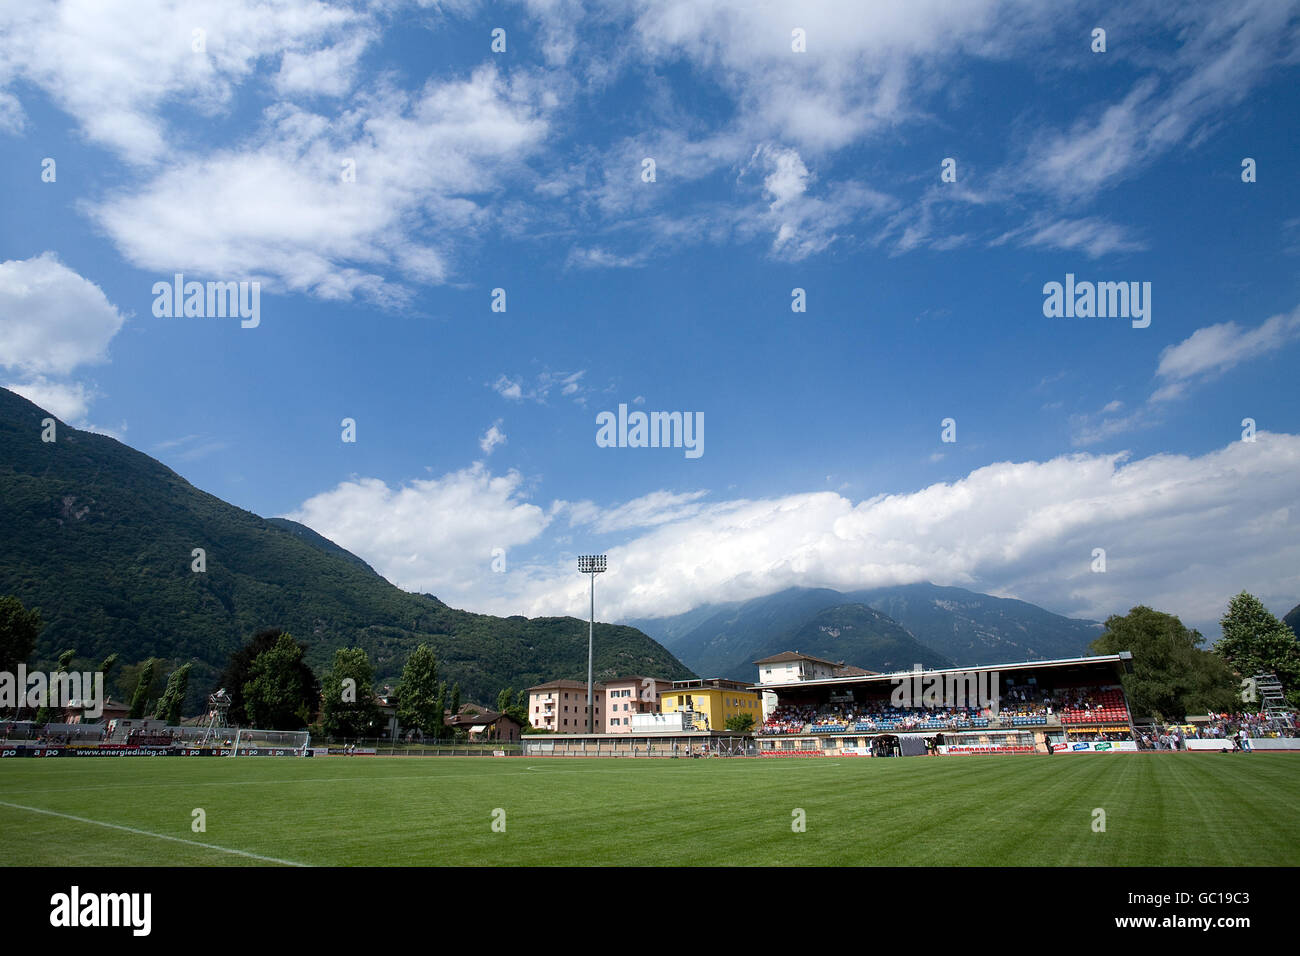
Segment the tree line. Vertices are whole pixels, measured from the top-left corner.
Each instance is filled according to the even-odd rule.
[[[230,696],[229,722],[271,730],[300,730],[320,720],[315,729],[331,737],[378,736],[381,730],[373,667],[365,650],[359,647],[336,649],[330,668],[319,679],[305,660],[308,647],[279,628],[262,629],[231,655],[217,685]],[[435,652],[423,643],[408,658],[395,691],[398,722],[403,731],[435,739],[450,739],[455,731],[445,725],[445,715],[460,713],[461,685],[440,680]],[[188,686],[193,662],[185,662],[167,672],[165,660],[152,658],[118,669],[129,703],[128,718],[151,718],[178,725]],[[27,609],[16,596],[0,596],[0,671],[14,672],[33,655],[43,624],[39,608]],[[497,710],[527,728],[527,693],[506,688],[497,695]],[[59,654],[54,671],[68,672],[77,654],[73,648]],[[38,724],[56,722],[59,715],[47,706],[34,711],[32,718]],[[98,664],[107,684],[119,661],[116,652]],[[165,672],[166,681],[160,692],[159,685]]]
[[[1243,709],[1243,680],[1262,672],[1275,673],[1293,706],[1300,706],[1300,642],[1291,627],[1270,613],[1256,597],[1244,591],[1232,598],[1221,620],[1222,638],[1207,649],[1202,634],[1183,625],[1177,617],[1142,605],[1107,619],[1104,632],[1089,647],[1094,654],[1132,653],[1132,669],[1121,678],[1134,716],[1181,722],[1190,713],[1237,712]],[[219,681],[232,700],[229,718],[233,724],[275,730],[297,730],[311,726],[319,711],[318,732],[337,737],[378,736],[382,730],[371,662],[362,647],[336,649],[330,668],[318,679],[304,658],[308,647],[280,629],[262,629],[231,655]],[[455,732],[445,724],[446,715],[460,713],[461,688],[439,679],[435,650],[423,643],[409,655],[395,690],[397,722],[403,732],[443,740]],[[164,662],[153,658],[122,668],[132,691],[129,716],[179,723],[193,663],[185,662],[170,671],[161,693],[156,693]],[[26,609],[16,596],[0,597],[0,671],[13,672],[32,655],[43,624],[39,609]],[[530,731],[526,692],[507,687],[497,693],[496,709]],[[76,655],[72,648],[57,656],[56,672],[68,671]],[[114,653],[99,664],[106,680],[119,661]],[[38,723],[50,722],[55,716],[47,706],[34,715]]]

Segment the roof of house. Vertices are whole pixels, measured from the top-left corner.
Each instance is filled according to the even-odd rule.
[[[528,693],[539,691],[560,689],[565,690],[581,690],[585,691],[587,686],[586,682],[566,679],[560,679],[527,688]],[[593,686],[593,691],[604,691],[604,683],[596,682]]]
[[[844,666],[844,662],[835,662],[826,660],[810,655],[800,653],[796,651],[788,651],[752,662],[757,665],[772,663],[787,663],[801,661],[809,661],[834,667],[839,666]]]
[[[507,715],[491,711],[483,711],[475,713],[462,712],[452,716],[446,717],[444,721],[445,725],[454,727],[467,726],[490,726],[498,721],[503,719],[511,721],[515,720]]]
[[[874,671],[868,670],[852,665],[843,665],[836,667],[835,675],[844,677],[859,676],[867,676],[879,673]]]
[[[672,684],[671,680],[666,678],[643,675],[629,675],[611,679],[605,682],[607,684],[614,684],[630,682],[652,681],[658,684]],[[582,686],[585,688],[585,682]]]
[[[719,689],[724,690],[749,690],[747,682],[718,677],[703,679],[691,679],[675,681],[672,684],[672,691],[701,690]]]

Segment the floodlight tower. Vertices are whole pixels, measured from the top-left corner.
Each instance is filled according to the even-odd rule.
[[[578,568],[580,572],[589,574],[591,582],[591,614],[589,626],[589,642],[587,692],[587,734],[594,733],[593,675],[594,613],[594,579],[596,574],[605,572],[607,568],[607,557],[603,555],[578,556]]]

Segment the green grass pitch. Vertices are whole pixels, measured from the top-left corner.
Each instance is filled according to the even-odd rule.
[[[487,758],[217,758],[11,759],[0,762],[0,863],[7,866],[238,865],[875,865],[1195,866],[1300,865],[1300,757],[1258,753],[997,757],[658,760]],[[206,832],[192,831],[195,808],[206,814]],[[493,832],[494,810],[504,810],[505,832]],[[1105,832],[1093,831],[1096,808],[1105,810]],[[806,831],[794,832],[795,809],[805,811]]]

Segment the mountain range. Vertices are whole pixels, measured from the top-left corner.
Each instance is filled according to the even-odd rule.
[[[572,617],[498,617],[451,608],[432,595],[411,593],[393,586],[364,561],[299,523],[255,515],[199,490],[158,461],[107,436],[76,429],[56,420],[51,442],[41,440],[51,415],[8,389],[0,389],[0,592],[15,595],[28,607],[39,607],[45,622],[31,667],[46,669],[64,648],[94,664],[115,651],[124,665],[154,656],[173,664],[194,661],[186,712],[196,712],[232,652],[263,627],[281,627],[309,646],[307,662],[320,673],[338,647],[359,646],[367,650],[379,681],[395,681],[409,653],[423,641],[436,650],[441,678],[460,683],[465,701],[492,702],[503,687],[519,689],[555,678],[586,679],[587,623]],[[694,676],[669,651],[634,627],[597,624],[594,668],[597,680],[630,674],[651,674],[676,679]],[[203,549],[204,570],[196,571],[195,549]]]
[[[968,666],[1081,656],[1102,630],[1097,622],[1068,618],[1019,600],[995,597],[959,588],[921,583],[848,592],[824,588],[792,588],[752,600],[697,608],[685,614],[655,619],[639,618],[628,622],[654,637],[700,675],[754,680],[754,660],[788,649],[879,671],[910,667],[914,662],[929,666]]]
[[[48,664],[66,647],[94,663],[116,651],[126,663],[152,656],[195,665],[187,709],[192,710],[211,689],[230,653],[262,627],[281,627],[309,645],[308,662],[320,672],[338,647],[365,647],[380,681],[395,681],[408,654],[422,641],[435,647],[444,679],[460,683],[466,700],[491,701],[503,687],[521,688],[555,678],[585,678],[586,623],[575,618],[498,617],[451,608],[433,595],[409,593],[389,583],[364,560],[298,522],[255,515],[195,488],[166,466],[110,437],[56,423],[54,441],[41,440],[48,413],[9,390],[0,391],[0,591],[41,609],[45,622],[33,666]],[[967,666],[1083,655],[1102,629],[1096,622],[1063,617],[1026,602],[956,588],[922,583],[845,592],[824,588],[791,588],[749,601],[703,605],[682,614],[597,625],[595,668],[597,679],[636,673],[677,679],[696,675],[753,681],[755,660],[789,649],[878,671],[924,666]],[[195,549],[203,549],[204,571],[194,571]],[[1293,628],[1300,617],[1299,607],[1286,617]]]

